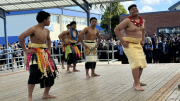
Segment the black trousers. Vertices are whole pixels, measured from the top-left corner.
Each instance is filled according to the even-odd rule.
[[[152,63],[152,58],[151,57],[147,57],[147,59],[146,57],[147,63]]]
[[[19,60],[20,62],[17,62],[18,60],[18,58],[16,58],[17,66],[18,66],[20,65],[18,64],[22,65],[22,61],[21,61],[22,59],[23,58],[19,58]],[[16,67],[18,68],[20,67],[18,67]]]

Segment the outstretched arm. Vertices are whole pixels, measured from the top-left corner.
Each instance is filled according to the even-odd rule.
[[[19,38],[20,44],[24,52],[29,53],[33,53],[35,51],[31,50],[26,49],[25,44],[25,40],[24,39],[29,36],[33,34],[34,32],[35,34],[35,29],[36,28],[32,27],[30,28],[21,34],[20,34],[18,38]]]

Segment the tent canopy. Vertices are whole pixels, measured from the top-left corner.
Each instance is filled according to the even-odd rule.
[[[33,10],[38,9],[56,8],[64,7],[77,6],[75,2],[72,1],[74,0],[0,0],[0,8],[4,8],[3,9],[10,12],[15,11]],[[90,4],[100,4],[105,3],[116,2],[129,1],[133,1],[131,0],[75,0],[81,5],[85,4],[84,3],[84,2],[88,2]]]

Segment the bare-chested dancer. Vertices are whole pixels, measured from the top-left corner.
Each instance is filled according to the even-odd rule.
[[[94,17],[93,16],[90,20],[91,26],[84,28],[83,31],[80,32],[79,37],[80,40],[82,44],[85,48],[85,52],[84,52],[86,59],[85,59],[86,61],[85,66],[86,72],[86,76],[87,78],[91,78],[93,76],[101,76],[97,74],[96,75],[95,70],[97,59],[97,49],[100,43],[101,39],[101,37],[99,33],[98,29],[95,28],[95,27],[97,23],[97,19]],[[98,42],[96,45],[95,41],[96,35],[98,38]],[[90,77],[89,73],[89,69],[91,69],[92,70],[91,75]],[[85,40],[83,43],[83,39],[82,36],[85,35]]]
[[[50,95],[49,94],[50,87],[53,86],[56,75],[55,71],[57,71],[57,68],[54,62],[51,58],[50,54],[51,50],[51,46],[50,31],[47,29],[43,27],[48,26],[49,26],[50,22],[50,14],[44,11],[40,11],[37,15],[36,20],[37,18],[38,24],[30,28],[24,32],[19,36],[20,44],[22,47],[22,48],[26,54],[25,56],[26,56],[25,60],[26,68],[29,69],[30,75],[29,74],[28,87],[28,101],[32,101],[32,93],[35,86],[35,84],[36,84],[40,83],[40,87],[43,88],[45,87],[44,93],[42,97],[43,99],[52,98],[56,98],[56,96]],[[24,38],[28,37],[29,35],[32,43],[28,44],[28,49],[25,48],[25,42]],[[47,44],[46,46],[45,42],[46,40]],[[47,47],[48,45],[48,49]]]
[[[76,69],[76,66],[78,58],[80,59],[81,58],[81,54],[77,46],[75,45],[79,43],[78,36],[78,31],[76,29],[76,23],[77,22],[73,21],[70,23],[71,27],[69,30],[63,32],[59,35],[59,39],[62,39],[63,43],[64,41],[66,45],[65,54],[65,59],[67,59],[67,73],[71,73],[72,72],[68,69],[72,66],[70,65],[73,64],[73,72],[78,72],[80,71]],[[63,37],[66,36],[67,36],[67,38]]]
[[[62,69],[65,69],[64,65],[65,59],[65,50],[66,46],[65,41],[64,43],[61,37],[59,37],[61,35],[58,36],[60,40],[62,44],[62,51],[63,55],[61,57],[62,65]],[[66,27],[67,27],[67,29],[68,31],[71,27],[69,23]],[[66,38],[66,36],[62,36],[64,37],[65,40]],[[72,64],[71,67],[73,67]]]
[[[147,66],[145,57],[142,46],[143,48],[145,41],[145,20],[138,16],[139,13],[136,5],[134,3],[132,6],[131,4],[128,8],[130,15],[130,16],[121,22],[114,30],[116,35],[121,42],[122,46],[123,44],[123,49],[128,59],[129,63],[131,67],[134,80],[134,82],[133,87],[137,90],[143,91],[144,89],[140,86],[144,86],[147,84],[140,83],[140,78],[144,67],[145,68]],[[123,38],[120,33],[120,32],[123,28],[125,32],[125,34]]]

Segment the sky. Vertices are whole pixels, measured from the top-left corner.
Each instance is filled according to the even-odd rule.
[[[139,9],[140,14],[141,13],[150,12],[167,11],[168,11],[169,6],[170,7],[179,1],[180,0],[137,0],[133,1],[129,1],[121,2],[121,3],[125,8],[127,10],[129,5],[134,4],[136,4],[138,9]],[[73,7],[65,7],[67,8],[79,10],[83,10],[79,7],[77,6]],[[96,9],[93,8],[90,12],[93,13],[99,13],[100,15],[100,12]]]

